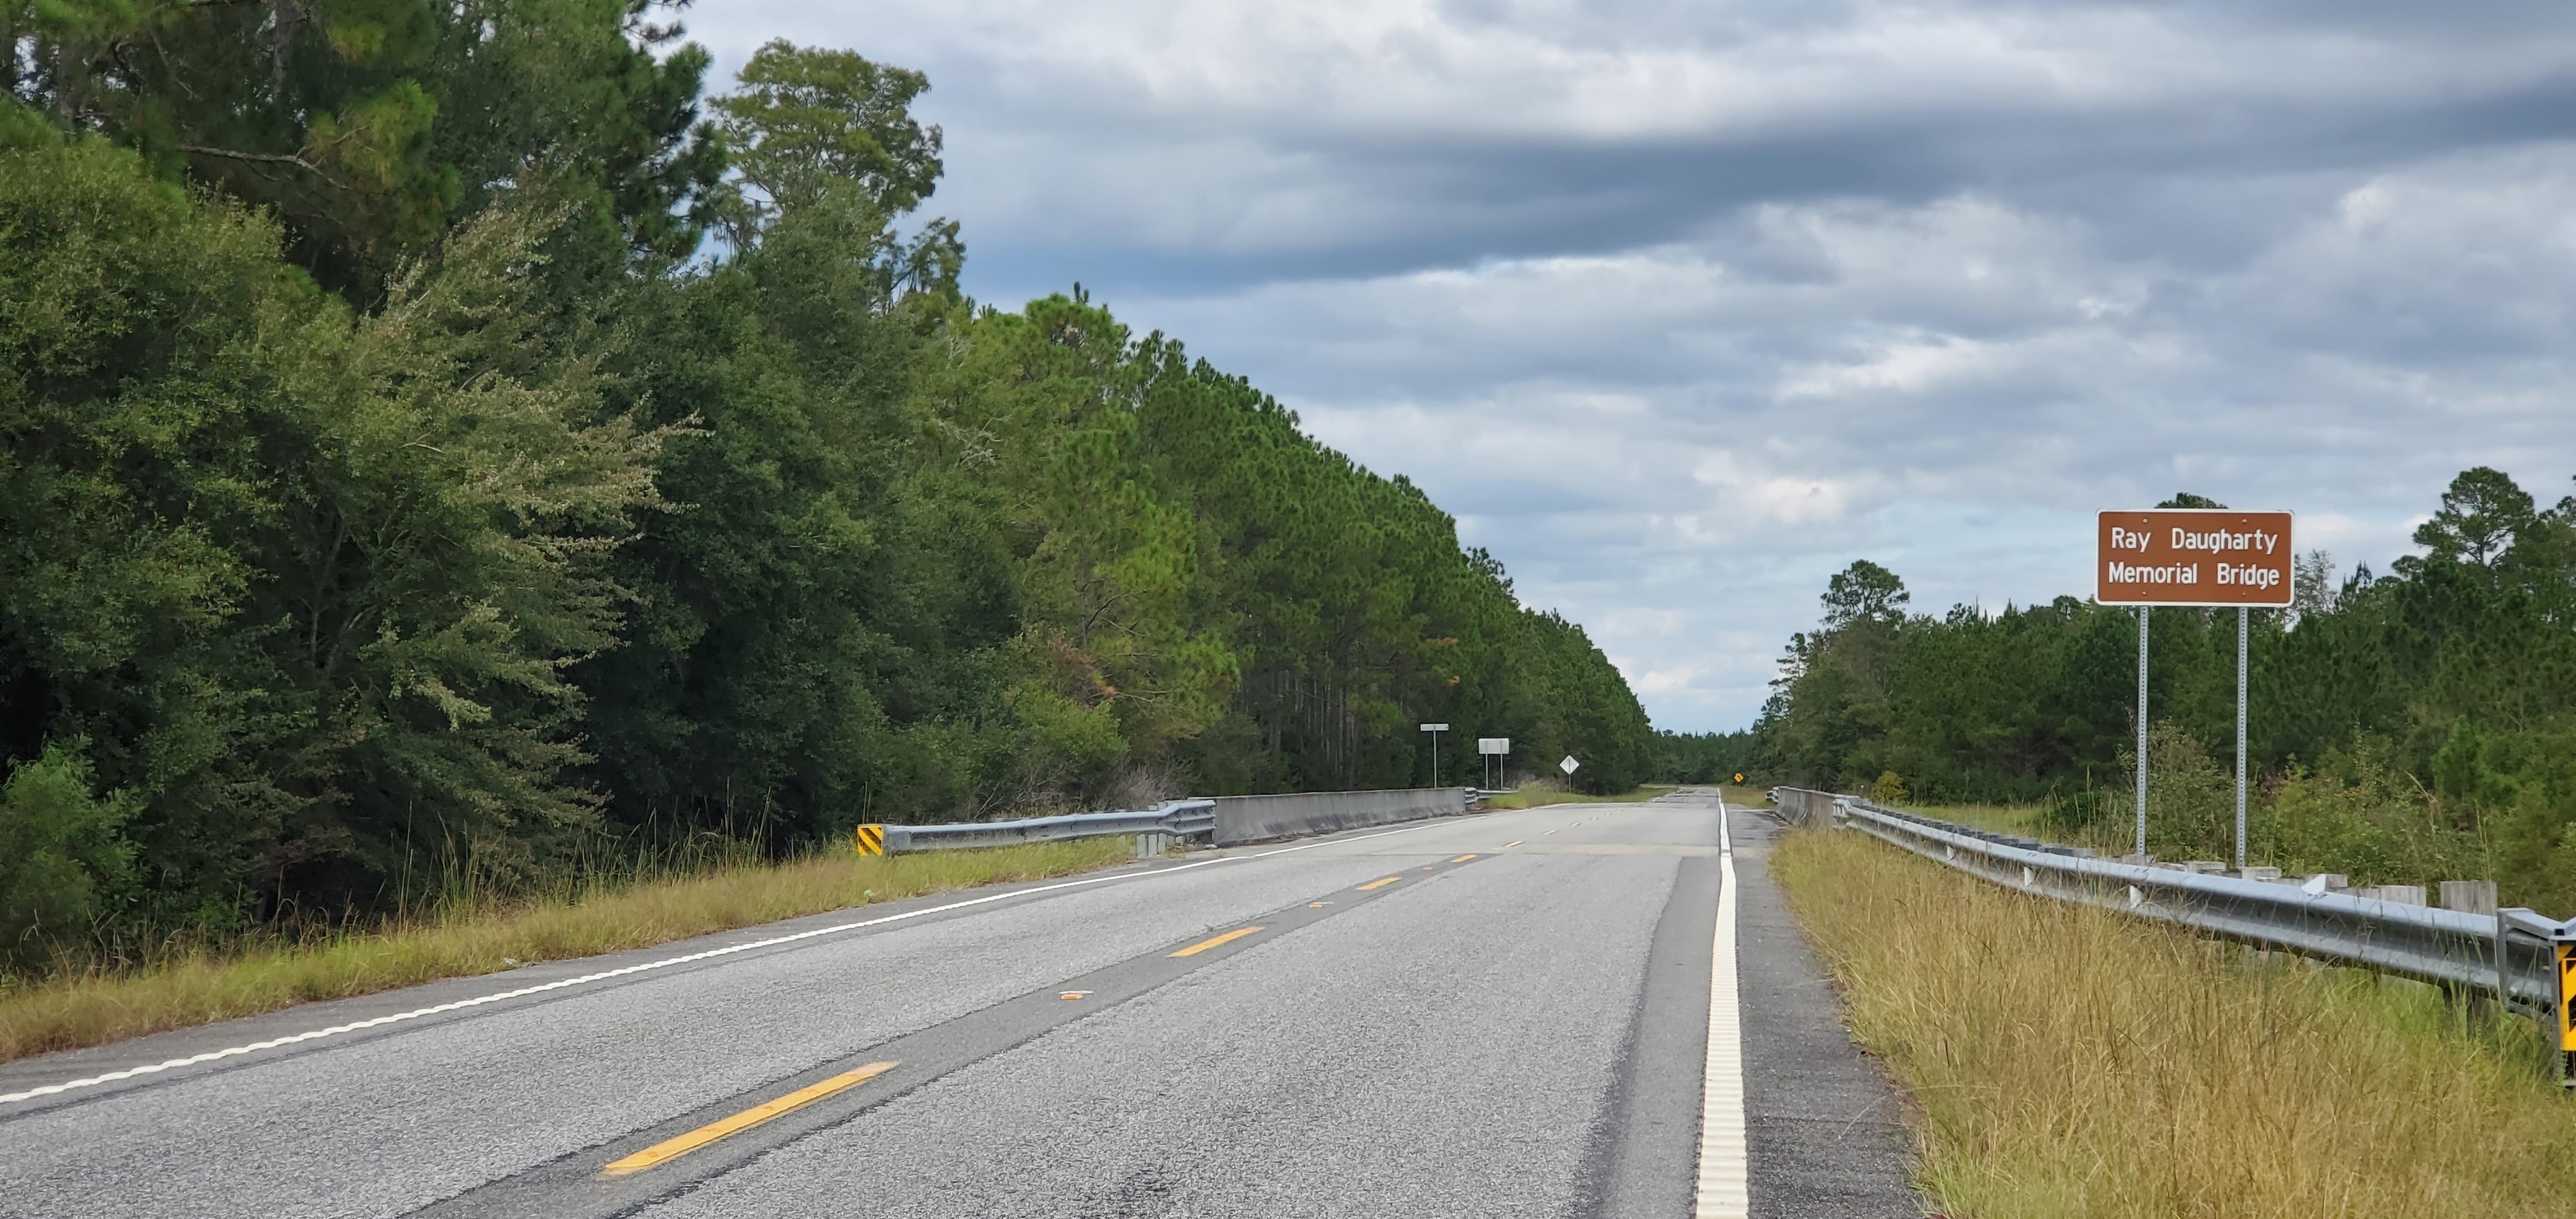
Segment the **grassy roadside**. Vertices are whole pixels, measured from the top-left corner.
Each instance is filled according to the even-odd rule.
[[[1771,865],[1795,912],[1841,985],[1853,1031],[1921,1102],[1922,1182],[1945,1214],[1966,1219],[2077,1216],[2348,1217],[2453,1213],[2497,1217],[2565,1216],[2576,1193],[2576,1107],[2559,1095],[2531,1022],[2470,1020],[2427,988],[2270,957],[2100,911],[2012,893],[1850,833],[1801,833],[1782,840]]]
[[[1641,802],[1675,790],[1674,785],[1646,785],[1624,793],[1605,795],[1526,787],[1521,790],[1484,799],[1478,807],[1489,810],[1514,810],[1574,803],[1626,803]]]
[[[79,975],[0,989],[0,1061],[272,1011],[309,1001],[350,997],[443,979],[503,971],[522,963],[596,955],[830,910],[984,884],[1039,879],[1098,868],[1134,856],[1129,839],[1113,838],[864,859],[835,855],[776,865],[742,865],[684,879],[639,883],[581,897],[460,911],[385,932],[339,936],[322,942],[180,956],[131,972]]]
[[[1985,805],[1917,805],[1909,803],[1901,806],[1905,811],[2001,833],[2047,837],[2055,840],[2066,835],[2043,833],[2036,824],[2041,809],[2037,806]]]

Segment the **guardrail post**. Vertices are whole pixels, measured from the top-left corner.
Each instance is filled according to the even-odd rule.
[[[2506,999],[2507,983],[2504,972],[2503,922],[2498,912],[2497,889],[2495,881],[2442,881],[2438,883],[2438,901],[2442,908],[2496,918],[2496,933],[2493,948],[2496,955],[2496,1014],[2500,1016],[2510,1009]],[[2478,1009],[2480,997],[2473,989],[2445,987],[2446,997],[2463,1002],[2473,1011]]]
[[[2491,916],[2497,912],[2497,887],[2495,881],[2444,881],[2439,883],[2439,901],[2443,908]]]

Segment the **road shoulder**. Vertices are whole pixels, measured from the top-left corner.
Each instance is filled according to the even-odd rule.
[[[1769,874],[1770,845],[1785,829],[1769,817],[1741,809],[1731,811],[1737,864],[1739,938],[1738,953],[1752,1212],[1768,1219],[1918,1219],[1928,1211],[1910,1182],[1915,1160],[1913,1138],[1903,1123],[1903,1095],[1850,1037],[1830,983]]]

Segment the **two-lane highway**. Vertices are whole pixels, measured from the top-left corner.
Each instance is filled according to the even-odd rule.
[[[1713,799],[1668,799],[1648,805],[1561,805],[1179,858],[1090,877],[866,908],[594,961],[558,963],[0,1067],[0,1215],[1010,1216],[1679,1215],[1713,1213],[1699,1197],[1714,960],[1735,960],[1743,1097],[1752,1214],[1916,1215],[1893,1099],[1836,1024],[1832,1001],[1762,874],[1769,820],[1735,809],[1736,942],[1718,952],[1722,834]],[[184,1061],[346,1025],[348,1031],[192,1062]]]

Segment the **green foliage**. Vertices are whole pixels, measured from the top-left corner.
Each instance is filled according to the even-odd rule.
[[[1476,774],[1475,735],[1513,736],[1516,755],[1543,767],[1572,752],[1588,789],[1627,790],[1649,767],[1650,732],[1630,690],[1577,626],[1518,606],[1497,562],[1458,546],[1454,522],[1403,479],[1383,480],[1302,436],[1289,412],[1241,380],[1189,360],[1179,344],[1156,334],[1138,339],[1082,297],[1034,301],[1024,313],[952,318],[947,334],[949,356],[921,386],[930,481],[987,506],[1015,548],[1023,620],[1010,705],[1107,707],[1130,745],[1129,770],[1187,776],[1200,792],[1398,786],[1430,781],[1426,719],[1462,723],[1442,740],[1444,776]],[[1113,777],[1068,763],[1050,768],[1042,748],[1021,758],[1027,792],[1052,784],[1097,799]]]
[[[1887,806],[1901,805],[1908,799],[1909,793],[1900,776],[1892,770],[1882,772],[1870,785],[1866,794],[1872,802]]]
[[[1824,624],[1826,631],[1838,630],[1860,622],[1889,623],[1900,621],[1910,596],[1894,572],[1863,559],[1832,577],[1823,599],[1826,609]]]
[[[2053,794],[2040,804],[2033,826],[2061,841],[2097,841],[2103,838],[2105,828],[2116,824],[2121,808],[2114,792],[2095,789],[2086,789],[2064,794]]]
[[[942,132],[935,126],[924,129],[909,113],[913,101],[928,88],[927,78],[917,72],[880,65],[851,52],[800,48],[776,39],[760,48],[739,73],[740,91],[715,102],[737,166],[745,180],[782,203],[834,180],[856,183],[876,207],[889,215],[910,212],[933,193],[941,168]]]
[[[2262,781],[2249,815],[2254,853],[2282,864],[2407,883],[2490,874],[2511,901],[2576,905],[2576,781],[2568,774],[2576,740],[2576,496],[2545,509],[2502,472],[2482,467],[2461,473],[2415,538],[2427,553],[2401,558],[2387,577],[2360,570],[2338,584],[2324,553],[2299,558],[2293,611],[2252,614],[2249,768]],[[1992,613],[1962,605],[1937,618],[1867,608],[1900,605],[1901,584],[1872,565],[1858,563],[1829,586],[1821,628],[1793,637],[1757,735],[1765,772],[1849,790],[1888,770],[1907,776],[1917,798],[1935,802],[2040,802],[2045,824],[2126,848],[2125,821],[2105,809],[2127,787],[2134,700],[2136,611],[2069,599]],[[2233,838],[2235,614],[2163,608],[2152,613],[2149,691],[2153,714],[2150,849],[2225,859]],[[2215,502],[2185,493],[2166,506],[2211,508]]]
[[[12,45],[25,48],[1,75],[13,96],[71,131],[100,133],[143,152],[155,169],[266,209],[282,223],[294,261],[371,303],[407,261],[542,165],[580,198],[591,223],[617,241],[679,257],[696,248],[724,166],[722,146],[696,117],[695,98],[709,57],[693,44],[672,48],[679,29],[649,24],[650,0],[245,0],[51,0],[9,8]]]
[[[1315,444],[1277,402],[1074,293],[1001,313],[958,297],[958,227],[908,219],[939,178],[940,133],[910,115],[925,78],[842,51],[763,46],[713,125],[696,122],[705,56],[631,0],[163,2],[84,1],[0,10],[19,40],[0,119],[0,751],[16,764],[0,812],[0,929],[15,966],[154,940],[379,915],[436,892],[540,892],[629,856],[799,851],[854,824],[1140,803],[1168,794],[1419,785],[1435,765],[1418,721],[1453,720],[1439,772],[1473,775],[1475,735],[1508,735],[1532,768],[1573,753],[1589,790],[1628,790],[1655,765],[1654,736],[1626,683],[1576,624],[1520,605],[1504,572],[1419,491]]]
[[[127,881],[131,850],[117,832],[133,811],[132,802],[122,791],[102,798],[93,791],[91,766],[77,741],[69,746],[49,742],[38,758],[14,764],[0,791],[0,964],[30,965],[40,962],[53,942],[87,933],[91,920],[103,911],[105,894]]]
[[[922,126],[910,115],[910,105],[929,85],[921,73],[880,65],[851,52],[796,47],[780,39],[762,46],[740,72],[740,91],[715,102],[741,180],[759,195],[732,194],[720,210],[734,245],[745,249],[760,241],[763,229],[783,213],[837,214],[851,230],[865,230],[869,264],[885,269],[892,287],[952,293],[964,259],[958,226],[947,220],[930,220],[909,240],[899,239],[889,224],[928,200],[942,171],[940,128]]]
[[[2429,551],[2428,557],[2435,562],[2490,565],[2508,550],[2517,536],[2531,528],[2537,517],[2535,501],[2506,475],[2490,467],[2478,467],[2461,474],[2445,492],[2440,509],[2413,533],[2413,541]]]
[[[195,200],[151,178],[132,154],[88,140],[0,155],[0,241],[12,249],[0,294],[9,342],[0,349],[0,504],[14,543],[0,554],[0,687],[10,754],[33,757],[41,740],[85,735],[107,783],[136,793],[147,905],[167,912],[273,908],[292,889],[337,901],[371,896],[409,839],[505,837],[588,819],[589,798],[555,778],[574,759],[578,699],[561,666],[611,643],[621,594],[601,566],[632,510],[655,503],[649,470],[657,438],[600,411],[586,359],[550,355],[534,337],[532,259],[544,218],[498,209],[456,234],[436,268],[423,263],[396,284],[383,311],[359,318],[278,259],[277,231],[239,209]]]

